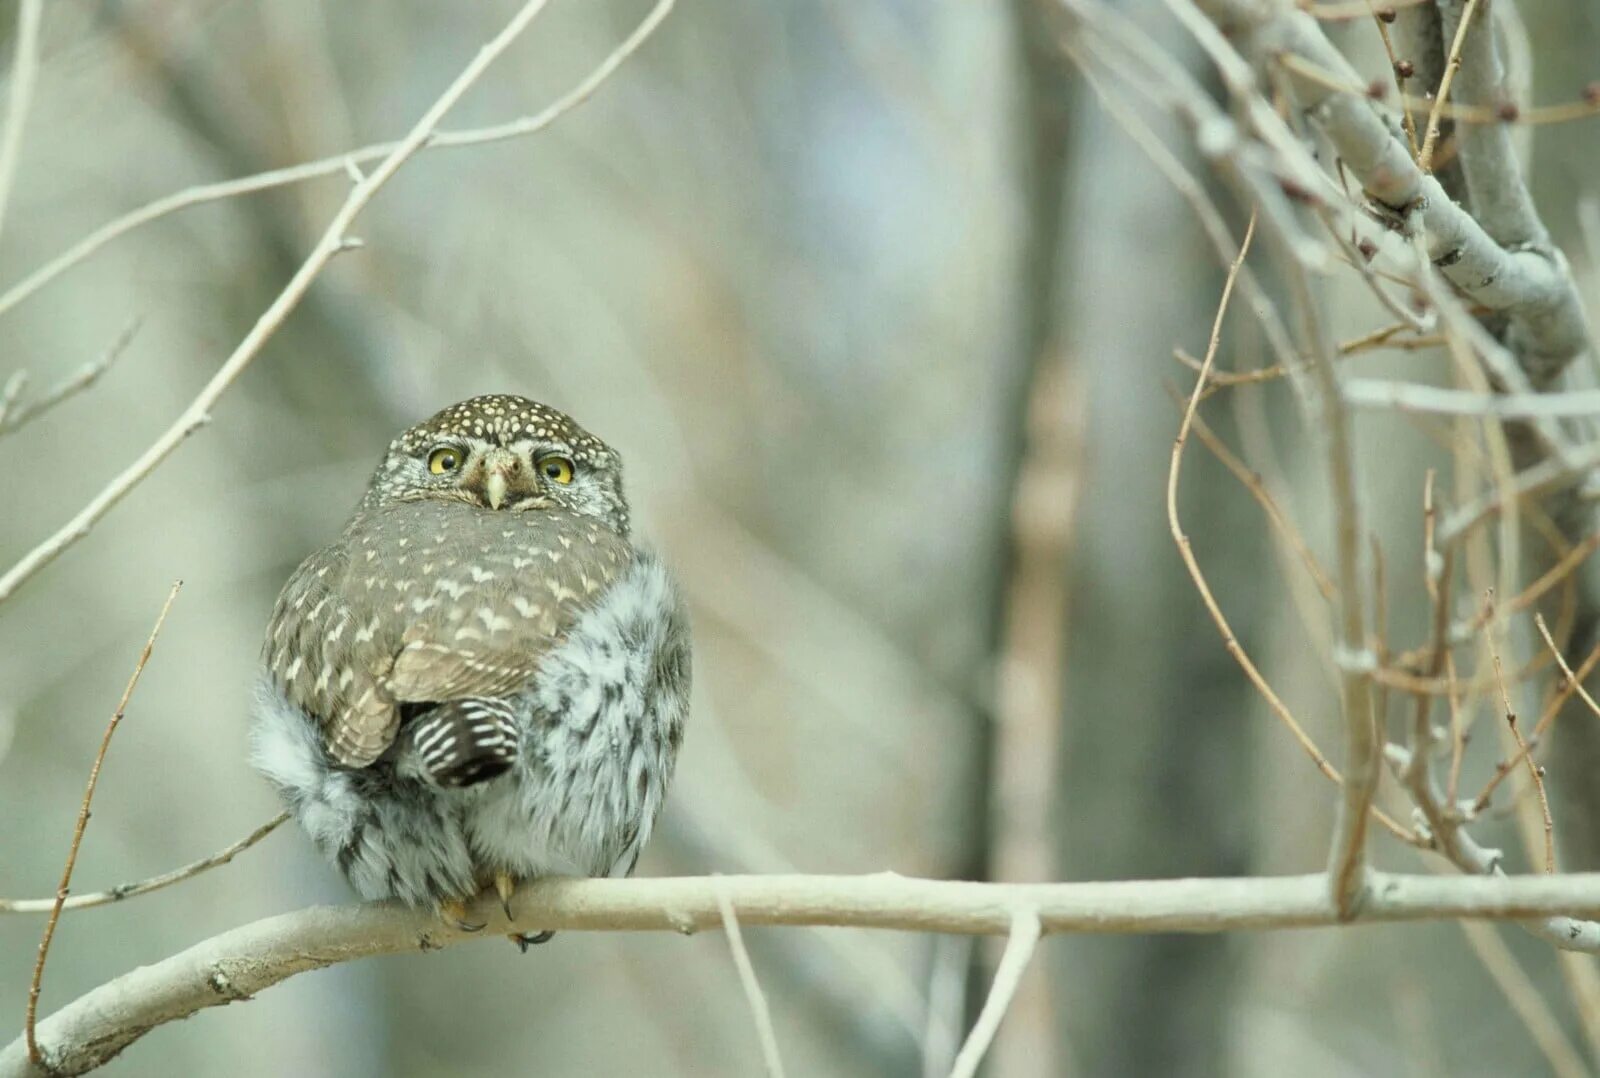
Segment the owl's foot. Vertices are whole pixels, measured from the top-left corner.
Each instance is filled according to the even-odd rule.
[[[514,915],[511,903],[511,898],[516,886],[515,880],[507,873],[502,871],[495,874],[493,883],[496,892],[499,896],[502,908],[508,920],[514,920]]]
[[[465,902],[459,899],[453,899],[438,902],[438,917],[448,925],[457,930],[470,933],[481,931],[486,925],[482,922],[471,922],[467,920],[467,910]]]
[[[524,953],[532,946],[538,945],[548,942],[556,933],[552,930],[546,930],[532,934],[514,933],[507,937],[518,945],[519,949]]]
[[[506,872],[497,872],[494,877],[494,888],[500,899],[503,910],[508,920],[515,920],[511,899],[516,887],[516,881]],[[508,934],[508,938],[516,944],[523,953],[531,946],[545,943],[555,935],[554,931],[547,930],[532,934],[514,933]]]

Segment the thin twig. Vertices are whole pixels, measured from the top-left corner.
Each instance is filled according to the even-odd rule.
[[[1304,538],[1266,487],[1260,475],[1249,468],[1215,433],[1197,411],[1192,417],[1191,431],[1246,489],[1262,508],[1274,530],[1305,568],[1318,592],[1328,601],[1336,595],[1336,588]],[[1181,400],[1178,407],[1185,407]]]
[[[951,1078],[973,1078],[998,1029],[1037,946],[1042,930],[1040,918],[1035,911],[1023,909],[1013,914],[1007,943],[986,1000],[973,1027],[956,1058],[951,1070]]]
[[[1529,756],[1529,746],[1518,728],[1516,714],[1506,689],[1499,652],[1493,641],[1493,630],[1489,629],[1487,633],[1492,662],[1503,709],[1502,713],[1512,736],[1518,748],[1518,755],[1525,759],[1542,814],[1544,841],[1544,871],[1552,874],[1555,870],[1555,854],[1553,834],[1553,822],[1543,781],[1543,769]]]
[[[4,131],[0,138],[0,227],[4,221],[18,163],[23,133],[30,110],[39,67],[38,56],[43,0],[21,0],[18,9],[11,82]]]
[[[1600,465],[1600,440],[1585,444],[1569,453],[1565,459],[1548,458],[1518,472],[1512,482],[1510,492],[1519,501],[1543,495],[1580,482]],[[1497,485],[1473,501],[1455,510],[1444,519],[1439,530],[1439,543],[1447,547],[1458,543],[1483,521],[1505,511],[1506,507],[1502,502],[1504,491]]]
[[[1535,623],[1556,661],[1567,678],[1568,683],[1595,715],[1600,718],[1600,705],[1584,686],[1581,677],[1574,674],[1551,635],[1542,615],[1535,614]]]
[[[1420,168],[1425,172],[1432,172],[1434,165],[1434,152],[1439,133],[1443,107],[1447,102],[1452,82],[1461,64],[1461,51],[1473,17],[1479,5],[1479,0],[1468,0],[1446,61],[1445,69],[1429,115],[1421,152],[1417,159]]]
[[[1496,624],[1528,609],[1552,589],[1567,580],[1578,567],[1600,547],[1600,531],[1586,537],[1583,542],[1573,546],[1554,564],[1506,604],[1484,604],[1473,617],[1452,627],[1451,632],[1452,642],[1462,643],[1494,620]]]
[[[1397,335],[1403,332],[1413,332],[1410,325],[1402,322],[1389,325],[1356,338],[1340,342],[1338,348],[1342,356],[1354,355],[1381,349],[1390,349],[1404,351],[1416,351],[1440,347],[1446,338],[1441,334],[1424,334],[1396,339]]]
[[[1450,603],[1453,581],[1454,551],[1445,553],[1439,569],[1437,582],[1428,574],[1432,613],[1432,637],[1426,675],[1431,678],[1437,678],[1450,655],[1448,634]],[[1425,692],[1416,692],[1410,736],[1410,767],[1401,777],[1402,784],[1414,789],[1431,787],[1430,767],[1433,743],[1433,729],[1430,717],[1432,695]],[[1431,519],[1432,491],[1431,473],[1424,489],[1425,511],[1425,533]]]
[[[1429,334],[1395,340],[1399,332],[1412,332],[1412,326],[1398,322],[1359,337],[1338,343],[1340,357],[1345,358],[1381,349],[1392,349],[1402,351],[1419,351],[1440,346],[1444,340],[1443,335]],[[1211,377],[1212,389],[1208,393],[1227,387],[1265,383],[1285,377],[1291,372],[1283,363],[1275,363],[1258,369],[1239,371],[1213,370]],[[1173,355],[1179,362],[1195,371],[1200,370],[1200,361],[1181,348],[1174,348]]]
[[[1469,681],[1456,682],[1447,677],[1429,677],[1408,672],[1405,668],[1392,668],[1372,670],[1373,682],[1385,687],[1412,693],[1424,692],[1443,697],[1454,690],[1469,695],[1485,692],[1493,688],[1493,672],[1475,672]],[[1549,657],[1541,654],[1530,661],[1511,678],[1512,684],[1521,684],[1552,663]],[[1416,656],[1407,655],[1400,658],[1415,662]]]
[[[109,720],[91,768],[53,906],[38,948],[29,987],[24,1030],[30,1062],[40,1064],[43,1060],[35,1035],[37,1008],[47,956],[69,889],[73,871],[90,816],[90,809],[100,772],[112,738],[124,715],[130,699],[150,658],[169,611],[183,583],[177,580],[173,585],[160,611],[117,706]]]
[[[110,346],[96,359],[88,363],[35,400],[18,405],[16,395],[0,394],[0,436],[12,433],[73,396],[91,387],[125,351],[139,327],[141,319],[136,318],[129,321]],[[22,371],[11,379],[16,383],[18,395],[23,382]]]
[[[321,159],[232,180],[189,187],[149,203],[103,225],[0,295],[0,315],[6,312],[122,235],[177,212],[194,206],[329,176],[348,176],[352,167],[382,159],[396,150],[402,143],[387,142],[369,145]],[[660,0],[633,31],[575,87],[538,113],[487,127],[436,132],[420,150],[466,147],[515,138],[539,132],[588,99],[652,34],[673,8],[676,0]]]
[[[71,896],[60,907],[63,913],[110,904],[165,888],[230,862],[239,853],[255,845],[289,819],[288,812],[282,812],[241,839],[214,854],[156,876],[116,886],[104,891]],[[27,914],[52,912],[57,906],[54,898],[0,899],[0,914],[14,913]]]
[[[1387,566],[1382,544],[1375,532],[1369,535],[1373,576],[1372,591],[1374,606],[1372,637],[1369,646],[1379,667],[1387,666],[1391,655],[1388,601]],[[1374,716],[1387,716],[1389,701],[1388,690],[1381,686],[1374,686]]]
[[[1590,97],[1524,108],[1510,103],[1502,103],[1498,106],[1454,102],[1442,103],[1435,97],[1420,97],[1402,92],[1398,97],[1403,123],[1409,119],[1412,111],[1438,109],[1440,117],[1473,127],[1546,126],[1572,122],[1600,115],[1600,101]],[[1328,89],[1365,96],[1378,101],[1373,84],[1359,85],[1341,78],[1312,61],[1294,54],[1284,54],[1277,58],[1278,63],[1298,76]],[[1436,167],[1442,166],[1449,154],[1444,148],[1452,143],[1447,140],[1439,144],[1434,161]]]
[[[1200,397],[1204,391],[1220,339],[1220,331],[1233,283],[1238,278],[1257,219],[1252,215],[1246,234],[1227,277],[1200,375],[1190,396],[1174,443],[1169,466],[1166,500],[1169,528],[1184,563],[1208,612],[1221,635],[1226,649],[1320,771],[1339,786],[1345,784],[1342,775],[1327,759],[1263,676],[1238,640],[1220,607],[1192,550],[1192,544],[1182,526],[1177,508],[1177,494],[1184,450]],[[1405,829],[1373,805],[1373,813],[1383,826],[1404,842],[1413,843],[1416,839]]]
[[[1600,643],[1597,643],[1575,673],[1568,672],[1552,695],[1531,733],[1514,754],[1496,764],[1494,773],[1473,801],[1469,815],[1478,815],[1487,809],[1496,789],[1543,741],[1548,728],[1556,720],[1567,701],[1574,695],[1576,686],[1591,673],[1600,662]],[[1564,670],[1565,664],[1558,650],[1554,650],[1554,641],[1547,639]]]
[[[1114,94],[1110,87],[1091,65],[1091,55],[1066,40],[1062,46],[1102,105],[1193,209],[1219,261],[1227,267],[1237,252],[1220,208],[1199,178],[1178,159],[1137,112]],[[1297,362],[1297,355],[1275,306],[1247,265],[1240,271],[1240,285],[1248,302],[1248,309],[1260,325],[1263,335],[1280,364],[1289,367]],[[1111,26],[1118,26],[1116,13],[1110,12]]]
[[[716,896],[724,931],[729,943],[733,958],[757,1031],[766,1071],[770,1078],[784,1078],[784,1070],[778,1048],[768,1003],[759,983],[743,939],[736,913],[725,891],[719,889]]]
[[[1450,769],[1447,778],[1447,803],[1453,805],[1458,804],[1460,780],[1468,734],[1461,713],[1461,697],[1458,689],[1456,668],[1453,654],[1447,652],[1445,658],[1446,690],[1445,697],[1450,717],[1451,741]]]
[[[1397,92],[1404,98],[1406,78],[1403,74],[1385,18],[1381,17],[1371,0],[1366,0],[1375,26],[1382,42]],[[1409,108],[1402,106],[1402,124],[1412,155],[1417,157],[1420,153],[1415,122]],[[1392,20],[1394,16],[1391,9],[1387,17]]]
[[[53,535],[36,546],[0,578],[0,602],[85,535],[118,502],[155,470],[186,438],[210,419],[210,409],[248,366],[305,295],[320,272],[345,247],[350,226],[392,176],[434,136],[439,122],[543,9],[548,0],[528,0],[505,27],[473,59],[377,167],[355,184],[310,254],[277,297],[178,419],[142,454]]]

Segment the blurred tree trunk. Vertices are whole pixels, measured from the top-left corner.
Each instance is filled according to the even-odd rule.
[[[1254,693],[1211,628],[1168,534],[1163,487],[1177,413],[1167,406],[1163,383],[1187,385],[1189,376],[1170,358],[1174,344],[1201,351],[1222,278],[1186,204],[1083,86],[1073,109],[1060,323],[1088,403],[1089,475],[1080,511],[1072,574],[1073,615],[1068,630],[1062,764],[1057,822],[1063,877],[1071,880],[1240,874],[1250,870],[1251,767],[1248,753]],[[1229,1020],[1238,1000],[1238,949],[1227,937],[1168,937],[1062,939],[1051,950],[1069,1068],[1077,1074],[1224,1074]],[[1236,630],[1249,647],[1260,604],[1261,529],[1238,485],[1201,452],[1190,453],[1180,505],[1187,529]],[[1187,54],[1174,30],[1156,30],[1166,46]],[[1230,425],[1210,416],[1226,437]]]
[[[1071,104],[1065,60],[1056,45],[1056,10],[1042,0],[1013,0],[1018,96],[1015,176],[1026,223],[1020,249],[1016,312],[1017,354],[1030,372],[1013,407],[1011,542],[998,624],[994,719],[988,726],[987,877],[995,880],[1037,882],[1059,877],[1051,831],[1060,722],[1062,636],[1067,619],[1067,551],[1075,519],[1075,492],[1082,484],[1081,424],[1083,409],[1059,339],[1063,202]],[[989,1071],[997,1078],[1020,1078],[1061,1072],[1052,983],[1046,964],[1035,961],[1027,971],[989,1054]],[[976,1017],[1004,943],[993,939],[978,951],[977,975],[969,978],[968,1018]]]
[[[1553,813],[1562,854],[1561,867],[1571,872],[1600,870],[1600,781],[1600,721],[1576,698],[1565,709],[1556,726],[1554,747],[1548,762]],[[1599,255],[1592,193],[1577,200],[1579,214],[1571,213],[1573,180],[1586,175],[1600,148],[1600,133],[1593,124],[1565,125],[1537,137],[1529,182],[1544,219],[1568,256],[1581,266],[1587,263],[1592,281]],[[1600,28],[1593,10],[1542,0],[1522,3],[1533,58],[1538,58],[1531,72],[1532,100],[1562,100],[1593,76],[1594,47]],[[1579,576],[1579,614],[1568,651],[1574,666],[1600,641],[1600,569],[1591,558]],[[1580,542],[1598,527],[1592,501],[1556,496],[1549,507],[1569,542]],[[1595,356],[1573,365],[1564,377],[1569,385],[1592,386],[1595,382]],[[1573,434],[1574,441],[1594,438],[1593,424]],[[1600,693],[1600,674],[1587,681],[1591,693]],[[1586,197],[1590,220],[1586,230],[1581,217]],[[1547,547],[1530,537],[1529,550],[1542,551]],[[1532,567],[1528,580],[1547,567]]]

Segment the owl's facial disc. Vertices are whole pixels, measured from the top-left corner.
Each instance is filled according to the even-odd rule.
[[[539,493],[537,477],[526,454],[513,447],[487,445],[475,452],[461,484],[474,494],[479,503],[492,510],[517,506]]]
[[[372,509],[388,503],[429,499],[462,503],[497,512],[562,511],[594,518],[623,537],[629,533],[628,505],[623,492],[621,460],[615,451],[559,411],[529,399],[501,394],[478,397],[452,405],[397,437],[372,479],[361,509]]]

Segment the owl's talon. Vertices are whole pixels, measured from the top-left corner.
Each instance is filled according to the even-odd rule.
[[[467,920],[467,911],[465,902],[461,900],[451,900],[439,903],[438,914],[441,920],[451,927],[459,931],[470,933],[476,933],[486,928],[486,922],[472,922]]]
[[[499,871],[494,878],[494,887],[500,899],[502,908],[508,920],[515,920],[511,902],[511,898],[516,886],[515,882],[509,874]]]
[[[522,953],[526,953],[529,947],[538,945],[548,942],[555,934],[554,930],[547,930],[532,934],[512,933],[507,937],[516,943]]]

